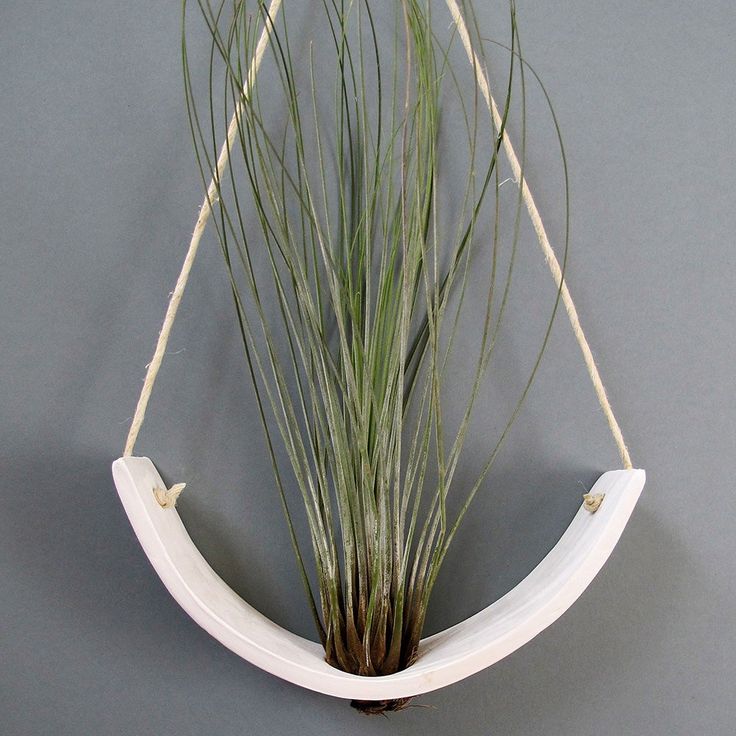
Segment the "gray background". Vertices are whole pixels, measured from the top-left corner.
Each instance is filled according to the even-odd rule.
[[[386,718],[361,719],[345,703],[293,687],[244,663],[207,636],[174,604],[148,565],[117,500],[108,466],[121,450],[143,374],[201,197],[185,120],[179,60],[179,2],[3,2],[0,8],[0,541],[0,732],[9,736],[52,734],[243,734],[439,733],[557,735],[733,733],[736,665],[733,494],[736,400],[734,318],[736,148],[733,143],[736,13],[731,2],[522,2],[519,16],[527,57],[541,71],[558,109],[570,160],[574,206],[570,283],[637,464],[649,471],[646,490],[611,560],[576,605],[547,632],[491,669],[417,701],[423,706]],[[187,480],[180,511],[201,550],[227,581],[260,610],[298,633],[311,634],[245,378],[219,254],[208,237],[183,306],[137,450],[154,457],[168,481]],[[565,530],[585,486],[618,461],[565,321],[558,320],[549,354],[525,412],[447,562],[427,625],[430,631],[461,619],[497,598],[526,575]],[[562,232],[550,136],[543,129],[527,170],[554,238]],[[466,462],[471,473],[496,426],[483,407]],[[522,264],[533,283],[549,289],[541,256],[528,236]],[[535,335],[520,329],[510,352],[534,345]],[[488,412],[505,375],[501,368],[489,387]],[[481,14],[490,27],[501,2]]]

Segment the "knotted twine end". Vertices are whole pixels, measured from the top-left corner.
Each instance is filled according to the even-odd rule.
[[[156,500],[161,507],[166,509],[175,507],[177,500],[179,496],[186,486],[186,483],[178,483],[168,489],[156,487],[153,490],[154,495]]]
[[[595,513],[600,506],[606,494],[591,494],[587,493],[583,495],[584,504],[583,504],[584,508],[591,513]]]

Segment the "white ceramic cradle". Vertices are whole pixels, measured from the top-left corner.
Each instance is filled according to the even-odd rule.
[[[389,676],[363,677],[344,673],[325,663],[321,645],[298,636],[273,623],[234,593],[206,562],[190,538],[175,508],[163,508],[154,497],[154,488],[166,488],[152,461],[145,457],[124,457],[113,462],[113,474],[118,493],[141,545],[163,583],[179,604],[198,624],[229,649],[255,665],[287,681],[332,696],[363,700],[387,700],[417,695],[446,686],[486,668],[522,646],[561,616],[586,589],[614,549],[636,504],[645,482],[645,470],[616,470],[603,473],[590,494],[604,494],[603,502],[593,514],[582,505],[566,532],[552,550],[524,580],[498,601],[461,623],[422,640],[418,660],[406,670]]]

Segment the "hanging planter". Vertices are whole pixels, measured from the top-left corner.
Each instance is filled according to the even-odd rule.
[[[644,485],[645,475],[643,470],[619,470],[603,473],[560,541],[541,562],[519,585],[493,604],[463,622],[420,641],[417,659],[411,666],[392,675],[369,677],[345,673],[327,663],[322,645],[293,634],[272,622],[235,594],[207,563],[188,535],[176,510],[159,504],[154,491],[165,487],[151,460],[142,456],[117,459],[113,468],[116,485],[130,522],[153,567],[179,605],[204,629],[233,652],[261,668],[288,681],[324,694],[361,701],[389,701],[405,699],[449,685],[490,666],[522,646],[561,616],[585,590],[608,558],[624,529]],[[593,512],[602,495],[604,502]]]
[[[563,275],[524,175],[524,134],[519,158],[506,131],[515,79],[519,78],[523,132],[525,128],[525,73],[516,26],[514,2],[510,3],[509,67],[505,101],[499,108],[489,86],[483,47],[471,8],[446,0],[455,29],[444,43],[436,33],[429,6],[418,0],[397,2],[394,38],[380,39],[369,2],[322,4],[335,74],[332,114],[324,117],[315,51],[295,59],[293,39],[281,0],[257,4],[252,15],[236,0],[230,17],[200,2],[223,80],[210,68],[208,113],[198,108],[183,35],[187,104],[206,194],[139,399],[123,456],[112,465],[116,487],[140,543],[170,593],[193,619],[236,654],[285,680],[327,694],[350,699],[366,713],[402,708],[410,697],[451,684],[490,665],[520,647],[560,616],[591,582],[616,545],[645,483],[644,470],[634,470]],[[151,460],[132,453],[203,231],[210,218],[216,228],[232,288],[240,332],[280,496],[320,642],[307,641],[274,624],[238,597],[212,570],[191,541],[174,507],[183,483],[167,489]],[[494,604],[449,630],[421,639],[429,598],[451,541],[520,410],[540,362],[558,304],[564,306],[625,468],[602,474],[558,544],[524,581]],[[481,382],[493,354],[507,305],[522,209],[528,213],[557,288],[545,335],[529,376],[501,436],[472,487],[458,490],[454,477]],[[459,426],[450,433],[442,411],[445,367],[465,308],[466,283],[480,248],[481,217],[494,221],[482,322],[469,390]],[[466,125],[456,138],[468,165],[462,181],[444,182],[440,114],[445,96],[456,100]],[[511,241],[502,270],[500,151],[518,188]],[[292,514],[299,498],[307,518],[318,586],[312,591],[306,571],[308,560],[293,531]],[[465,193],[454,222],[447,228],[441,204],[452,191]],[[224,95],[225,143],[215,149],[217,97]],[[292,483],[288,483],[273,451],[278,440],[289,458]],[[286,110],[272,120],[264,100],[282,94]],[[276,80],[261,91],[257,77],[266,57]],[[446,501],[451,493],[463,494],[459,509],[451,516]],[[276,307],[264,307],[265,286],[270,287]],[[465,55],[463,73],[454,58],[455,46]],[[307,90],[297,83],[306,69]]]

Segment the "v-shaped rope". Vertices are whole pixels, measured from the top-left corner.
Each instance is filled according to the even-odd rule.
[[[228,134],[219,154],[215,174],[210,183],[196,223],[188,250],[174,290],[171,296],[152,360],[149,365],[125,445],[124,456],[131,456],[144,419],[148,402],[163,359],[170,334],[206,224],[212,212],[212,206],[217,196],[217,183],[225,169],[237,131],[245,100],[258,72],[263,56],[270,41],[274,21],[280,9],[282,0],[272,0],[267,13],[267,18],[254,54],[241,98],[237,104],[228,128]],[[552,248],[540,215],[526,180],[523,176],[521,166],[508,134],[504,126],[502,140],[503,147],[515,179],[521,188],[522,196],[541,247],[555,283],[558,288],[575,337],[581,350],[589,376],[617,447],[624,469],[632,469],[632,463],[620,426],[614,414],[597,366],[579,320],[578,314],[558,260]],[[473,47],[464,18],[455,0],[445,0],[458,31],[469,61],[475,70],[477,83],[497,129],[502,130],[502,119],[489,87],[487,76]]]

